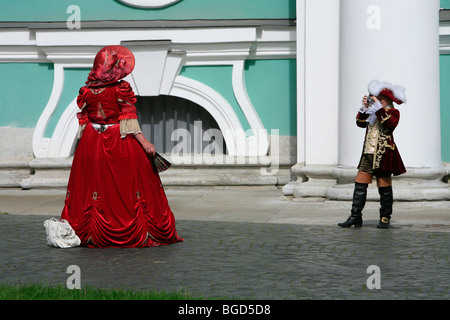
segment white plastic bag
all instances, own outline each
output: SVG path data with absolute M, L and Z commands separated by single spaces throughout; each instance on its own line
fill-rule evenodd
M 58 220 L 54 218 L 45 221 L 44 226 L 46 230 L 47 238 L 47 242 L 49 246 L 63 248 L 67 248 L 79 246 L 81 242 L 79 238 L 68 222 L 68 221 L 64 219 Z

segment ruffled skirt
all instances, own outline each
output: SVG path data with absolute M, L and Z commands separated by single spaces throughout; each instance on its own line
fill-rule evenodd
M 131 134 L 121 139 L 119 124 L 110 127 L 100 134 L 92 125 L 88 124 L 85 129 L 75 152 L 68 185 L 65 203 L 61 218 L 68 221 L 80 239 L 82 244 L 91 247 L 148 247 L 172 244 L 184 240 L 177 236 L 174 216 L 169 206 L 159 175 L 154 172 L 149 158 L 137 140 Z

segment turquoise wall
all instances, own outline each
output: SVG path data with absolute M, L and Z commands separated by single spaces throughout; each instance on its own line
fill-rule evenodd
M 440 55 L 440 85 L 441 113 L 441 140 L 442 160 L 446 162 L 450 162 L 450 125 L 449 127 L 450 119 L 450 89 L 449 91 L 450 83 L 450 55 Z
M 5 83 L 0 101 L 0 111 L 2 115 L 0 118 L 0 126 L 7 126 L 21 128 L 34 128 L 50 97 L 53 85 L 53 64 L 35 63 L 2 63 L 0 66 L 0 73 L 8 76 L 9 81 Z M 77 97 L 79 89 L 85 82 L 90 69 L 65 69 L 65 85 L 60 100 L 48 125 L 45 132 L 45 137 L 51 137 L 59 119 L 67 106 Z
M 440 55 L 440 83 L 441 115 L 441 133 L 442 131 L 441 139 L 442 161 L 450 162 L 450 126 L 448 125 L 450 122 L 450 89 L 449 91 L 450 83 L 450 55 Z M 440 7 L 446 9 L 450 9 L 450 0 L 440 0 Z
M 246 60 L 245 80 L 248 94 L 264 125 L 267 130 L 274 129 L 279 129 L 280 136 L 297 136 L 297 94 L 296 59 L 288 59 L 284 60 Z
M 450 0 L 440 0 L 440 6 L 441 8 L 450 9 Z
M 160 20 L 219 19 L 296 19 L 295 0 L 183 0 L 168 7 L 157 9 L 146 9 L 131 7 L 117 0 L 24 0 L 16 1 L 0 0 L 1 5 L 0 16 L 0 21 L 66 21 L 72 13 L 67 13 L 68 6 L 76 5 L 80 8 L 81 16 L 81 21 L 102 20 Z
M 9 126 L 21 128 L 34 128 L 39 117 L 46 105 L 50 96 L 53 85 L 53 64 L 33 63 L 0 63 L 0 72 L 3 76 L 2 90 L 0 101 L 0 110 L 1 114 L 0 121 L 0 126 Z

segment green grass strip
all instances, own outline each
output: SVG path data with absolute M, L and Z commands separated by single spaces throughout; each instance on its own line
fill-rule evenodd
M 103 289 L 87 287 L 79 289 L 72 290 L 60 285 L 56 286 L 37 284 L 23 284 L 19 285 L 0 285 L 0 300 L 209 300 L 206 298 L 183 291 L 175 292 L 165 292 L 156 290 L 152 291 L 137 291 L 118 288 L 110 289 Z M 213 298 L 216 299 L 230 299 L 228 298 Z

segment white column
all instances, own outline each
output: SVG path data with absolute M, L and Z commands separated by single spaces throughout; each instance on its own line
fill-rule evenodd
M 442 184 L 440 180 L 446 172 L 441 163 L 439 77 L 439 0 L 341 0 L 340 51 L 340 94 L 339 117 L 339 149 L 337 179 L 350 178 L 349 172 L 342 168 L 355 168 L 360 158 L 365 131 L 355 126 L 355 118 L 363 95 L 367 93 L 367 85 L 373 78 L 401 85 L 406 88 L 407 103 L 398 106 L 401 115 L 399 124 L 393 135 L 408 172 L 393 181 L 397 199 L 412 200 L 426 200 L 449 199 L 448 185 Z M 327 195 L 332 198 L 351 197 L 350 187 L 344 196 L 344 188 L 333 188 Z
M 372 78 L 402 85 L 406 88 L 407 103 L 399 106 L 401 116 L 399 125 L 393 134 L 407 168 L 441 167 L 440 140 L 439 57 L 439 0 L 341 0 L 340 87 L 340 106 L 339 165 L 355 166 L 361 154 L 364 131 L 355 126 L 355 117 L 363 95 L 367 93 L 367 85 Z

